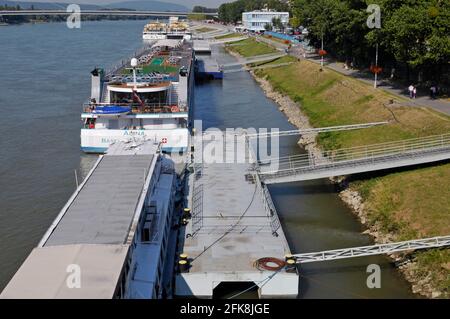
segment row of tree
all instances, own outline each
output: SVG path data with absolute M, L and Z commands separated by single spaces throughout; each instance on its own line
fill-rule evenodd
M 450 55 L 450 1 L 436 0 L 328 0 L 291 0 L 291 11 L 294 17 L 291 21 L 307 27 L 309 31 L 309 38 L 312 44 L 320 48 L 322 37 L 326 50 L 337 57 L 357 65 L 366 66 L 374 63 L 374 49 L 377 43 L 380 49 L 380 64 L 391 69 L 402 70 L 408 80 L 413 76 L 420 81 L 427 80 L 442 80 L 442 76 L 448 76 Z M 378 5 L 381 9 L 381 28 L 370 29 L 366 23 L 370 14 L 367 9 L 369 3 Z
M 224 22 L 229 23 L 236 23 L 242 19 L 242 13 L 246 11 L 260 10 L 265 8 L 270 9 L 277 11 L 288 11 L 289 5 L 285 2 L 278 0 L 238 0 L 234 2 L 225 3 L 220 6 L 218 11 L 219 19 Z
M 213 13 L 217 12 L 218 9 L 216 8 L 209 8 L 202 6 L 194 6 L 192 10 L 192 12 L 199 13 Z

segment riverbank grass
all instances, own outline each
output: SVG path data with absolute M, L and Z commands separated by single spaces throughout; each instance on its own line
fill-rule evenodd
M 219 40 L 224 39 L 237 38 L 241 37 L 241 35 L 237 33 L 230 33 L 228 34 L 223 35 L 219 36 L 216 36 L 215 39 Z
M 450 132 L 450 117 L 431 110 L 417 107 L 402 106 L 402 101 L 382 90 L 377 90 L 358 80 L 344 76 L 332 70 L 325 69 L 320 73 L 320 66 L 312 62 L 303 60 L 302 61 L 282 67 L 270 69 L 257 70 L 255 75 L 267 78 L 275 90 L 287 95 L 296 102 L 300 103 L 303 112 L 307 115 L 312 126 L 321 127 L 372 122 L 389 121 L 389 125 L 380 126 L 362 130 L 348 131 L 319 134 L 319 144 L 326 149 L 334 149 L 365 145 L 439 134 Z
M 231 45 L 230 44 L 226 45 L 226 48 L 231 51 L 239 54 L 244 57 L 248 57 L 262 55 L 266 54 L 277 53 L 278 51 L 274 48 L 265 43 L 258 42 L 252 38 L 247 39 L 235 42 Z

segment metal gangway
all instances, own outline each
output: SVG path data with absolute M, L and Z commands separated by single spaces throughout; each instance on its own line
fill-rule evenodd
M 405 241 L 367 246 L 356 247 L 316 252 L 297 254 L 293 255 L 297 263 L 301 264 L 315 262 L 328 261 L 351 258 L 385 254 L 389 254 L 413 250 L 436 248 L 450 246 L 450 235 L 430 238 L 420 239 Z
M 326 151 L 322 151 L 318 154 L 309 153 L 272 159 L 267 159 L 271 165 L 261 166 L 257 168 L 260 179 L 267 184 L 283 183 L 309 180 L 374 171 L 441 161 L 450 159 L 450 133 L 440 135 L 409 139 L 405 140 L 348 148 Z
M 278 131 L 274 131 L 262 133 L 246 134 L 247 138 L 256 138 L 277 137 L 297 135 L 302 135 L 323 133 L 330 132 L 344 131 L 369 128 L 389 124 L 389 121 L 384 121 L 380 122 L 374 122 L 355 124 L 335 126 L 315 128 L 299 129 L 294 130 Z

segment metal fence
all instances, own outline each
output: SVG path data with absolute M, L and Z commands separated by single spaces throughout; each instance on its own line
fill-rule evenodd
M 427 238 L 384 244 L 379 244 L 368 246 L 356 247 L 316 252 L 297 254 L 293 255 L 297 262 L 298 263 L 305 263 L 325 261 L 367 256 L 383 254 L 390 254 L 398 252 L 422 249 L 445 247 L 450 246 L 450 236 L 442 236 L 440 237 Z
M 192 225 L 192 235 L 196 234 L 203 226 L 203 184 L 199 184 L 199 185 L 194 187 L 192 201 L 192 219 L 191 217 Z
M 326 151 L 323 151 L 319 154 L 312 155 L 311 153 L 272 159 L 270 163 L 271 168 L 275 166 L 279 169 L 268 171 L 263 171 L 259 173 L 264 177 L 270 175 L 271 178 L 279 175 L 283 176 L 303 171 L 339 166 L 346 164 L 351 165 L 357 163 L 376 163 L 386 161 L 394 161 L 397 159 L 418 157 L 421 155 L 433 152 L 450 152 L 450 134 L 438 135 L 404 140 L 357 147 Z

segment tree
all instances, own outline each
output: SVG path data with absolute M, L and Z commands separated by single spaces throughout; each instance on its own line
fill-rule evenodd
M 280 18 L 278 17 L 273 17 L 272 20 L 272 24 L 275 29 L 281 30 L 285 27 L 284 26 Z
M 292 28 L 297 29 L 301 24 L 300 19 L 298 17 L 294 16 L 295 17 L 290 18 L 289 23 Z
M 397 65 L 406 70 L 408 78 L 410 71 L 423 75 L 423 79 L 440 78 L 444 75 L 449 73 L 450 43 L 450 2 L 439 0 L 344 0 L 291 0 L 292 15 L 299 20 L 300 24 L 308 28 L 309 32 L 308 37 L 311 44 L 318 48 L 321 44 L 322 37 L 327 51 L 336 57 L 347 60 L 351 60 L 357 65 L 367 66 L 373 63 L 375 46 L 378 42 L 382 65 Z M 368 15 L 366 11 L 368 3 L 375 3 L 381 6 L 381 13 L 382 29 L 369 29 L 365 23 Z
M 194 6 L 192 10 L 192 12 L 199 13 L 213 13 L 218 11 L 218 9 L 216 8 L 209 8 L 202 6 Z
M 273 29 L 271 24 L 269 23 L 268 23 L 264 25 L 264 29 L 267 31 L 272 31 L 272 29 Z

